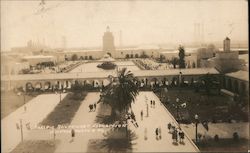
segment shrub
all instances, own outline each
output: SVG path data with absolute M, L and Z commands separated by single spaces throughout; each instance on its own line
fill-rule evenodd
M 234 141 L 238 141 L 239 140 L 239 136 L 237 132 L 234 132 L 233 135 L 233 139 Z
M 217 143 L 219 140 L 219 136 L 217 134 L 214 136 L 214 139 Z

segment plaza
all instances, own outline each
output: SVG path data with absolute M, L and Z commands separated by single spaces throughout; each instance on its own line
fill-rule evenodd
M 33 153 L 114 152 L 220 152 L 224 151 L 237 152 L 245 152 L 249 150 L 249 48 L 247 32 L 247 2 L 241 0 L 233 2 L 229 0 L 221 1 L 184 2 L 166 1 L 56 1 L 41 0 L 32 2 L 12 1 L 1 1 L 1 22 L 3 18 L 1 38 L 1 81 L 1 148 L 3 153 Z

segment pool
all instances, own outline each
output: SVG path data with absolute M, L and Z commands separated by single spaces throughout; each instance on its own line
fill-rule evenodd
M 80 65 L 74 69 L 69 72 L 69 73 L 73 73 L 90 72 L 108 72 L 113 73 L 117 70 L 113 69 L 115 70 L 105 70 L 97 67 L 97 65 L 101 63 L 102 62 L 92 62 L 90 63 L 85 63 L 81 65 Z M 126 68 L 131 71 L 135 71 L 140 70 L 132 61 L 115 61 L 114 63 L 118 66 L 118 70 L 123 69 L 121 68 Z

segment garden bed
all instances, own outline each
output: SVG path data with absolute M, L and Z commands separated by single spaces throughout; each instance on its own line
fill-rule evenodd
M 81 93 L 68 93 L 67 95 L 54 109 L 40 124 L 41 125 L 48 126 L 46 125 L 51 126 L 57 127 L 58 125 L 69 124 L 72 120 L 76 112 L 80 106 L 87 94 L 88 93 L 85 92 Z
M 184 119 L 185 121 L 189 122 L 193 122 L 194 120 L 194 115 L 197 114 L 199 115 L 199 119 L 200 121 L 207 120 L 215 123 L 218 122 L 229 122 L 229 120 L 243 121 L 247 121 L 247 114 L 246 114 L 237 106 L 235 102 L 233 102 L 231 97 L 226 96 L 213 94 L 208 96 L 207 95 L 203 93 L 195 92 L 194 90 L 188 89 L 183 89 L 179 90 L 173 89 L 169 89 L 167 93 L 163 94 L 169 100 L 165 100 L 167 99 L 162 100 L 163 103 L 175 118 L 177 119 L 177 110 L 175 106 L 176 104 L 176 100 L 177 96 L 180 100 L 179 104 L 180 103 L 186 103 L 186 107 L 185 108 L 181 107 L 180 106 L 178 111 Z M 157 93 L 158 97 L 160 97 L 160 93 Z
M 1 119 L 2 119 L 16 110 L 20 107 L 34 98 L 40 94 L 33 93 L 35 94 L 26 94 L 25 97 L 22 95 L 18 95 L 16 92 L 12 91 L 1 92 Z M 24 102 L 24 98 L 25 100 L 25 102 Z
M 248 140 L 246 139 L 240 139 L 237 141 L 232 140 L 234 139 L 221 139 L 218 141 L 216 141 L 212 139 L 210 139 L 205 142 L 201 142 L 197 143 L 198 148 L 203 152 L 247 152 L 249 146 L 248 145 Z
M 54 152 L 56 148 L 56 144 L 58 143 L 57 141 L 49 140 L 38 140 L 32 141 L 34 140 L 30 140 L 28 141 L 24 141 L 18 144 L 14 150 L 10 152 L 13 153 L 54 153 Z

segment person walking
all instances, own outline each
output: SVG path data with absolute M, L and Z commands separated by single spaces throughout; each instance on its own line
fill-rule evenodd
M 152 108 L 153 102 L 151 99 L 150 104 L 151 104 L 151 108 Z
M 159 135 L 158 131 L 159 133 L 158 128 L 156 128 L 155 132 L 156 136 L 156 140 L 158 140 L 158 133 Z
M 159 139 L 161 139 L 161 127 L 158 128 L 159 135 Z
M 141 120 L 143 120 L 143 110 L 141 110 Z
M 71 142 L 75 141 L 74 140 L 75 134 L 75 132 L 73 128 L 71 131 L 71 138 L 72 136 Z
M 173 133 L 174 133 L 174 138 L 176 143 L 178 143 L 178 132 L 176 128 Z
M 155 101 L 153 99 L 153 108 L 155 108 Z
M 147 128 L 145 128 L 144 131 L 144 140 L 147 140 Z
M 167 126 L 170 133 L 170 130 L 172 126 L 170 122 L 169 122 Z
M 184 132 L 180 129 L 179 133 L 180 143 L 184 143 L 184 140 L 183 142 L 184 138 Z

